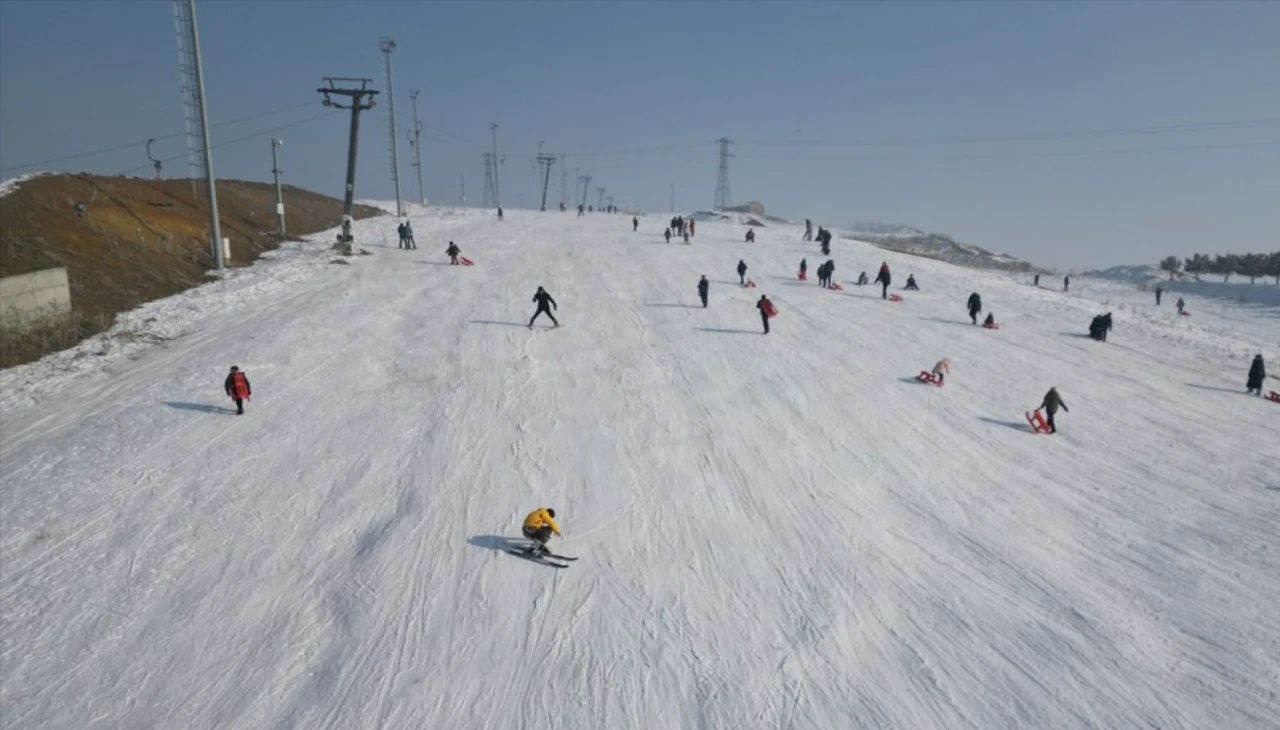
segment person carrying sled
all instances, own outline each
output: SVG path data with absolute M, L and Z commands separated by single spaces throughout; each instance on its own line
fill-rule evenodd
M 633 216 L 633 232 L 639 231 L 638 230 L 638 217 Z
M 882 285 L 882 299 L 887 299 L 887 290 L 891 283 L 891 277 L 889 268 L 887 262 L 883 262 L 877 277 L 874 282 Z
M 251 398 L 251 387 L 246 375 L 236 366 L 231 366 L 230 371 L 224 383 L 224 389 L 227 395 L 235 401 L 238 416 L 244 414 L 243 402 Z
M 968 311 L 972 321 L 976 326 L 977 322 L 976 319 L 978 314 L 982 311 L 982 305 L 980 295 L 974 291 L 968 299 Z
M 553 298 L 545 291 L 543 287 L 539 286 L 532 301 L 537 302 L 537 310 L 529 322 L 528 327 L 531 329 L 536 318 L 540 315 L 544 313 L 552 320 L 554 327 L 559 327 L 558 322 L 552 313 L 552 308 L 558 309 L 558 306 Z
M 1042 403 L 1037 410 L 1044 410 L 1046 414 L 1048 428 L 1050 433 L 1056 433 L 1056 429 L 1054 417 L 1059 408 L 1068 413 L 1069 409 L 1062 400 L 1055 387 L 1051 387 L 1047 394 L 1046 394 Z
M 458 257 L 461 253 L 459 247 L 454 242 L 450 241 L 449 246 L 446 250 L 447 255 L 449 256 L 451 265 L 459 265 Z
M 555 521 L 555 510 L 547 507 L 540 507 L 527 515 L 522 524 L 522 534 L 533 543 L 532 547 L 535 552 L 548 553 L 547 543 L 553 534 L 563 537 L 558 525 Z
M 746 242 L 751 243 L 755 241 L 755 233 L 754 229 L 750 229 L 746 232 L 745 239 Z
M 737 266 L 737 271 L 740 277 L 740 283 L 745 286 L 746 281 L 745 279 L 745 275 L 748 269 L 748 268 L 744 261 L 740 260 Z
M 949 357 L 945 357 L 937 363 L 936 363 L 932 371 L 939 385 L 943 385 L 945 381 L 945 376 L 950 373 L 950 368 L 951 362 Z
M 704 274 L 702 276 L 697 286 L 698 294 L 702 303 L 703 308 L 707 308 L 708 304 L 709 286 L 709 282 Z
M 914 278 L 913 274 L 909 274 L 908 279 L 904 288 L 905 290 L 909 290 L 918 291 L 918 286 Z
M 770 332 L 769 323 L 770 316 L 768 311 L 774 308 L 772 304 L 766 296 L 762 295 L 757 303 L 757 308 L 760 312 L 762 320 L 763 330 L 763 334 L 767 334 Z
M 1253 360 L 1248 374 L 1247 385 L 1247 392 L 1261 396 L 1262 392 L 1263 383 L 1266 377 L 1265 367 L 1263 358 L 1261 354 L 1257 354 Z

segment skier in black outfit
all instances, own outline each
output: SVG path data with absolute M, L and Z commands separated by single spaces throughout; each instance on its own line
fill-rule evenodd
M 740 276 L 740 283 L 745 286 L 745 275 L 747 271 L 747 266 L 743 260 L 740 260 L 737 267 L 737 271 Z
M 708 304 L 709 286 L 709 282 L 704 274 L 702 276 L 697 286 L 698 293 L 702 303 L 703 308 L 707 308 Z
M 1266 377 L 1265 367 L 1262 355 L 1258 353 L 1252 362 L 1248 376 L 1247 384 L 1248 392 L 1260 396 L 1262 395 L 1262 391 L 1263 383 Z
M 972 321 L 976 326 L 977 322 L 977 316 L 982 310 L 982 306 L 981 299 L 978 293 L 974 292 L 971 295 L 968 300 L 968 311 Z
M 553 298 L 545 291 L 543 287 L 539 286 L 532 301 L 537 302 L 537 309 L 534 315 L 529 322 L 528 327 L 532 328 L 534 322 L 539 315 L 545 313 L 552 321 L 555 327 L 559 326 L 558 322 L 552 313 L 552 308 L 558 309 L 558 306 Z

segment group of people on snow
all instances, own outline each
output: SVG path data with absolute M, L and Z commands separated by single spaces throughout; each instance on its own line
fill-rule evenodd
M 1112 314 L 1109 312 L 1103 315 L 1098 315 L 1093 318 L 1089 327 L 1089 334 L 1091 338 L 1105 343 L 1107 339 L 1107 333 L 1113 328 Z
M 412 228 L 410 222 L 406 221 L 398 225 L 399 243 L 399 248 L 406 250 L 415 250 L 417 249 Z

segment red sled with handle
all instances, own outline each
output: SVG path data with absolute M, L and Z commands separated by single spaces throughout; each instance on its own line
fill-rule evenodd
M 921 371 L 917 378 L 920 381 L 927 384 L 934 384 L 941 388 L 944 383 L 937 378 L 936 374 L 930 371 Z
M 774 305 L 770 302 L 767 302 L 763 305 L 762 310 L 769 318 L 773 318 L 778 315 L 778 311 Z
M 1184 310 L 1184 311 L 1179 312 L 1180 316 L 1191 316 L 1190 312 Z
M 467 258 L 459 256 L 458 259 L 459 263 L 465 266 L 473 266 L 474 262 Z
M 755 282 L 751 279 L 747 279 L 744 285 L 745 288 L 756 288 L 757 286 Z
M 1037 433 L 1048 433 L 1049 429 L 1047 424 L 1044 419 L 1039 410 L 1030 413 L 1026 413 L 1026 417 L 1034 432 Z
M 1267 394 L 1266 399 L 1275 402 L 1280 403 L 1280 392 L 1275 391 L 1271 391 Z
M 904 300 L 900 295 L 894 294 L 889 294 L 888 300 L 894 302 L 900 302 Z
M 984 323 L 981 327 L 992 330 L 998 330 L 1000 329 L 999 325 L 994 323 L 988 324 Z
M 837 283 L 833 283 L 828 286 L 828 289 L 835 291 L 842 291 L 843 287 Z

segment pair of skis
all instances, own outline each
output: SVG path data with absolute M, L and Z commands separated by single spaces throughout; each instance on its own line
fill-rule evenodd
M 558 568 L 569 568 L 569 563 L 578 559 L 577 557 L 566 556 L 552 553 L 546 553 L 538 551 L 531 547 L 527 547 L 519 550 L 513 549 L 506 550 L 509 554 L 537 563 Z

